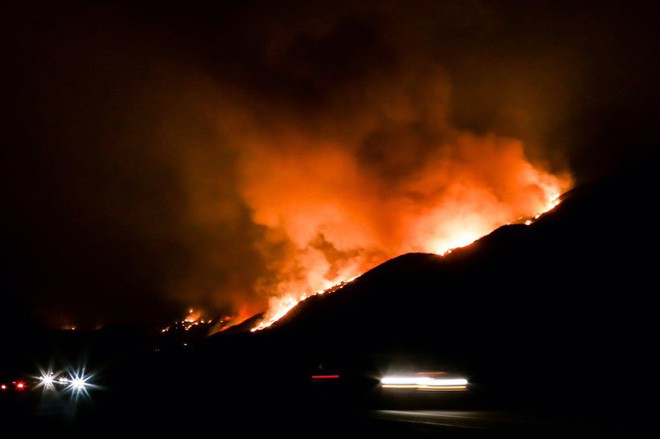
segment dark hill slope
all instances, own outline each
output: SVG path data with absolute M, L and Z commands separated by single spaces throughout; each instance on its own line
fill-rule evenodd
M 308 298 L 272 328 L 267 336 L 293 348 L 303 350 L 312 357 L 333 354 L 340 358 L 373 357 L 409 354 L 432 358 L 471 373 L 475 380 L 505 386 L 513 379 L 523 383 L 517 390 L 528 391 L 542 384 L 545 391 L 565 391 L 567 379 L 580 377 L 576 387 L 595 395 L 611 395 L 612 386 L 604 384 L 623 377 L 634 379 L 650 376 L 655 336 L 657 277 L 658 225 L 652 215 L 656 189 L 654 162 L 645 162 L 565 194 L 561 204 L 531 225 L 505 225 L 470 246 L 444 257 L 428 254 L 406 254 L 383 263 L 332 295 Z M 615 390 L 626 396 L 633 386 L 620 386 Z
M 654 166 L 657 161 L 648 161 L 565 194 L 561 204 L 529 226 L 505 225 L 466 248 L 454 251 L 446 257 L 416 253 L 402 255 L 379 265 L 333 294 L 310 297 L 269 329 L 254 333 L 247 331 L 224 332 L 174 351 L 157 353 L 130 363 L 115 375 L 117 394 L 129 394 L 119 409 L 144 420 L 144 407 L 149 407 L 154 419 L 210 419 L 222 410 L 223 419 L 252 420 L 254 410 L 288 426 L 291 413 L 304 413 L 316 422 L 315 413 L 359 403 L 365 394 L 370 402 L 378 378 L 391 367 L 456 371 L 471 379 L 468 403 L 481 407 L 555 408 L 581 415 L 586 411 L 596 414 L 607 423 L 609 412 L 636 422 L 640 408 L 648 407 L 646 395 L 655 394 L 655 372 L 658 227 L 652 213 L 657 191 Z M 314 386 L 309 377 L 324 370 L 343 376 L 337 393 Z M 136 364 L 151 377 L 136 395 L 129 378 L 135 374 Z M 186 414 L 180 404 L 169 404 L 173 401 L 185 401 Z M 210 394 L 218 402 L 207 403 Z

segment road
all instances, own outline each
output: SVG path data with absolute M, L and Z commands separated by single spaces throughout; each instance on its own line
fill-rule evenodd
M 363 415 L 372 422 L 371 427 L 388 432 L 388 437 L 448 438 L 485 438 L 516 437 L 567 438 L 571 437 L 588 438 L 619 437 L 618 438 L 632 437 L 636 429 L 635 425 L 618 420 L 616 414 L 609 414 L 607 421 L 589 416 L 580 417 L 575 415 L 549 414 L 537 414 L 518 412 L 494 411 L 422 410 L 370 410 Z
M 462 439 L 527 438 L 614 438 L 621 439 L 645 437 L 640 427 L 629 422 L 631 418 L 612 411 L 601 416 L 554 413 L 539 413 L 499 410 L 462 410 L 342 409 L 330 406 L 291 410 L 284 400 L 267 401 L 246 405 L 223 404 L 219 401 L 208 400 L 203 404 L 176 404 L 161 406 L 156 410 L 148 404 L 132 404 L 126 401 L 98 412 L 89 412 L 77 422 L 70 423 L 61 413 L 55 418 L 42 414 L 30 416 L 26 411 L 20 422 L 33 432 L 51 433 L 55 431 L 66 433 L 68 437 L 87 437 L 100 431 L 121 435 L 130 424 L 132 431 L 156 437 L 168 437 L 172 431 L 191 428 L 200 436 L 214 435 L 219 431 L 242 431 L 245 437 L 268 437 L 284 435 L 289 438 L 335 438 L 349 437 L 413 439 L 448 438 Z

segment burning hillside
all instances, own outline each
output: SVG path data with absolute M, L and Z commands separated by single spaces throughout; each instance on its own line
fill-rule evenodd
M 608 392 L 607 386 L 600 387 L 611 374 L 648 364 L 652 318 L 648 286 L 653 282 L 654 262 L 647 251 L 658 248 L 660 238 L 652 222 L 640 221 L 635 213 L 645 205 L 654 189 L 652 165 L 644 163 L 631 170 L 566 192 L 557 206 L 526 225 L 525 221 L 500 227 L 466 248 L 446 256 L 422 252 L 402 254 L 366 272 L 335 294 L 309 297 L 273 326 L 273 335 L 281 334 L 293 348 L 304 342 L 311 352 L 340 352 L 348 358 L 370 352 L 418 351 L 469 364 L 485 379 L 495 379 L 501 382 L 539 383 L 538 371 L 544 371 L 542 380 L 557 385 L 568 375 L 598 376 L 590 383 L 580 382 L 590 392 Z M 524 391 L 525 383 L 517 391 Z
M 18 236 L 35 237 L 24 244 L 26 266 L 39 272 L 26 283 L 32 314 L 54 326 L 96 327 L 103 324 L 136 322 L 152 327 L 189 306 L 203 308 L 213 316 L 231 316 L 233 325 L 267 309 L 266 322 L 304 297 L 334 287 L 393 257 L 408 252 L 442 253 L 469 243 L 500 226 L 532 217 L 545 210 L 549 199 L 572 188 L 574 170 L 560 123 L 571 114 L 573 85 L 579 84 L 563 57 L 551 60 L 525 46 L 513 59 L 487 56 L 483 64 L 471 64 L 469 54 L 436 32 L 455 32 L 455 25 L 472 16 L 475 32 L 486 17 L 476 10 L 430 2 L 414 12 L 406 2 L 359 7 L 311 6 L 305 2 L 296 13 L 273 5 L 271 26 L 263 26 L 260 8 L 250 4 L 223 12 L 211 7 L 194 26 L 177 15 L 182 33 L 164 34 L 162 25 L 126 6 L 111 13 L 103 7 L 72 7 L 70 20 L 81 25 L 70 30 L 62 20 L 40 38 L 28 30 L 16 34 L 38 38 L 24 53 L 40 54 L 26 69 L 34 76 L 17 104 L 38 103 L 17 126 L 31 128 L 15 138 L 35 143 L 14 149 L 27 155 L 6 188 L 23 187 L 30 198 L 8 188 L 10 218 Z M 485 51 L 481 33 L 473 50 Z M 402 13 L 422 20 L 400 21 Z M 232 37 L 204 39 L 219 32 Z
M 329 145 L 296 153 L 295 161 L 304 165 L 300 168 L 288 161 L 289 153 L 257 149 L 258 153 L 269 156 L 249 163 L 253 177 L 244 192 L 253 209 L 255 221 L 265 227 L 267 232 L 258 247 L 268 264 L 270 275 L 259 279 L 255 286 L 263 297 L 269 297 L 265 321 L 275 320 L 299 301 L 316 291 L 323 292 L 399 254 L 416 251 L 441 254 L 470 243 L 500 226 L 525 219 L 529 221 L 556 205 L 558 195 L 571 187 L 571 179 L 564 175 L 554 175 L 532 164 L 524 157 L 522 145 L 514 140 L 461 134 L 455 139 L 456 143 L 427 156 L 418 169 L 393 179 L 380 177 L 378 173 L 360 167 L 354 156 L 337 147 Z
M 293 308 L 301 302 L 312 296 L 332 293 L 340 289 L 349 284 L 360 276 L 356 275 L 345 281 L 338 282 L 325 289 L 315 292 L 299 294 L 301 295 L 287 294 L 271 299 L 270 306 L 258 322 L 251 330 L 256 331 L 264 329 L 270 326 L 283 317 Z M 482 236 L 480 228 L 470 229 L 469 224 L 462 228 L 463 233 L 449 242 L 454 243 L 451 246 L 447 245 L 439 248 L 435 253 L 442 255 L 451 253 L 454 249 L 467 246 Z M 542 209 L 537 213 L 531 217 L 519 217 L 517 221 L 529 226 L 543 214 L 551 210 L 560 203 L 560 198 L 558 193 L 551 193 Z

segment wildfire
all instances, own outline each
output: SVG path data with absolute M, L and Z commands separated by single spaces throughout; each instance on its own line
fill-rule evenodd
M 435 252 L 440 255 L 445 255 L 451 253 L 455 249 L 465 247 L 471 244 L 475 241 L 480 237 L 477 233 L 472 233 L 469 231 L 465 231 L 459 234 L 458 234 L 449 241 L 437 248 Z
M 314 295 L 326 294 L 334 292 L 340 289 L 347 284 L 357 279 L 360 275 L 356 275 L 348 280 L 337 282 L 329 287 L 310 294 L 304 293 L 298 296 L 292 295 L 286 295 L 272 299 L 267 313 L 260 323 L 251 329 L 252 333 L 269 327 L 286 315 L 296 306 L 301 302 Z M 458 233 L 443 241 L 441 245 L 435 247 L 435 253 L 441 256 L 446 255 L 459 248 L 466 247 L 487 234 L 489 230 L 485 231 L 481 223 L 474 223 L 472 224 L 468 223 L 457 226 Z M 556 207 L 560 202 L 560 194 L 556 192 L 552 192 L 549 196 L 539 212 L 530 219 L 525 220 L 523 224 L 530 225 L 542 215 Z
M 345 281 L 341 281 L 334 284 L 329 287 L 310 294 L 304 293 L 297 298 L 293 296 L 287 296 L 280 298 L 278 298 L 276 303 L 271 302 L 271 306 L 267 314 L 258 325 L 251 329 L 252 332 L 264 329 L 271 326 L 274 323 L 283 317 L 292 309 L 301 302 L 312 296 L 326 294 L 334 292 L 357 279 L 360 276 L 355 276 Z
M 201 311 L 196 311 L 192 308 L 190 308 L 187 313 L 185 317 L 181 320 L 173 323 L 165 328 L 161 329 L 161 333 L 164 333 L 175 330 L 183 330 L 188 331 L 192 328 L 201 325 L 210 325 L 212 322 L 212 320 L 207 320 L 201 319 L 202 315 Z
M 561 202 L 559 193 L 553 193 L 550 197 L 544 209 L 534 217 L 534 219 L 538 219 L 541 215 L 555 208 Z
M 487 233 L 482 233 L 477 229 L 472 229 L 469 227 L 461 228 L 458 233 L 442 243 L 436 250 L 435 253 L 444 256 L 459 248 L 466 247 L 485 235 Z M 550 194 L 546 202 L 538 213 L 531 218 L 528 218 L 524 220 L 523 224 L 530 225 L 545 213 L 555 208 L 561 202 L 559 193 L 554 192 Z
M 254 315 L 247 307 L 241 307 L 237 315 L 231 316 L 225 316 L 220 319 L 214 327 L 211 332 L 211 334 L 224 331 L 230 328 L 240 324 L 246 320 Z

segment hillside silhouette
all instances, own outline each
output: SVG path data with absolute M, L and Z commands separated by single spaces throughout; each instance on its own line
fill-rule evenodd
M 147 350 L 111 365 L 104 374 L 106 392 L 98 392 L 93 406 L 75 428 L 104 425 L 111 430 L 129 424 L 143 431 L 192 424 L 205 431 L 248 422 L 250 433 L 265 433 L 291 427 L 290 416 L 297 412 L 296 425 L 326 425 L 329 433 L 337 433 L 340 425 L 333 422 L 337 414 L 375 407 L 399 407 L 408 403 L 423 407 L 543 411 L 559 409 L 606 418 L 613 411 L 630 420 L 646 407 L 646 379 L 654 375 L 656 254 L 660 235 L 652 213 L 655 196 L 655 160 L 643 160 L 564 194 L 561 203 L 529 225 L 514 224 L 501 227 L 467 247 L 443 256 L 421 253 L 404 254 L 379 265 L 332 294 L 311 296 L 269 328 L 251 333 L 247 324 L 182 346 L 157 351 Z M 412 401 L 387 399 L 377 387 L 382 374 L 402 370 L 440 370 L 469 378 L 469 391 L 459 396 L 430 396 Z M 313 383 L 311 375 L 330 372 L 342 378 L 332 385 Z

